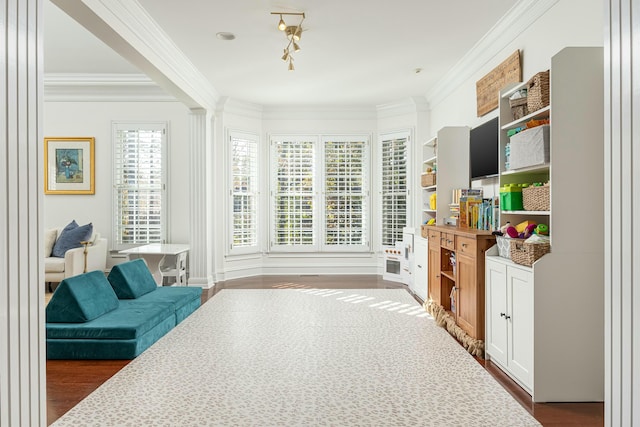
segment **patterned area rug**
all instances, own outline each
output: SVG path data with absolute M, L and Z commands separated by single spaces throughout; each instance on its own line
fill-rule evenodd
M 367 289 L 349 290 L 282 287 L 289 289 L 222 290 L 182 323 L 53 424 L 57 426 L 155 425 L 174 426 L 314 426 L 538 426 L 538 422 L 518 403 L 442 328 L 437 326 L 424 310 L 404 289 Z

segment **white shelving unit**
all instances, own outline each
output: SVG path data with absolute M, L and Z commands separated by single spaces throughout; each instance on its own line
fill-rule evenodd
M 454 188 L 468 188 L 470 183 L 469 172 L 469 134 L 470 128 L 465 126 L 452 126 L 440 129 L 436 136 L 424 143 L 422 149 L 422 172 L 435 165 L 437 172 L 436 185 L 421 188 L 420 200 L 422 207 L 421 225 L 431 218 L 435 218 L 437 224 L 443 224 L 443 220 L 451 215 L 449 206 Z M 435 193 L 437 201 L 435 210 L 429 209 L 429 197 Z
M 429 168 L 437 170 L 437 136 L 423 143 L 422 150 L 422 166 L 421 173 L 425 173 Z M 438 183 L 436 179 L 436 183 L 437 184 L 425 187 L 421 187 L 421 224 L 425 223 L 430 219 L 436 217 L 436 210 L 430 209 L 430 196 L 437 192 Z
M 529 267 L 518 265 L 507 259 L 499 257 L 496 245 L 486 252 L 485 282 L 486 286 L 486 355 L 527 390 L 537 402 L 604 401 L 604 242 L 602 226 L 604 220 L 603 152 L 603 48 L 578 47 L 564 49 L 552 57 L 550 72 L 550 106 L 513 122 L 508 100 L 509 95 L 527 83 L 502 91 L 500 99 L 500 186 L 510 183 L 550 182 L 550 210 L 543 212 L 519 211 L 501 211 L 501 224 L 508 220 L 514 224 L 527 219 L 550 225 L 551 251 Z M 504 170 L 504 151 L 508 130 L 523 125 L 531 118 L 550 117 L 550 164 L 508 171 Z

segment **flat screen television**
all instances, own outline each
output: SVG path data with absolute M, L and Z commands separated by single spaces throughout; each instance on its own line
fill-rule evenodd
M 496 117 L 470 130 L 470 178 L 473 180 L 495 176 L 499 174 L 498 159 L 498 117 Z

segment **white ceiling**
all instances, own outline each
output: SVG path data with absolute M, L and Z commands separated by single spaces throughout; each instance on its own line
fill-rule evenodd
M 229 1 L 193 0 L 170 1 L 138 0 L 140 4 L 208 80 L 220 95 L 263 105 L 379 105 L 415 96 L 424 96 L 498 21 L 515 4 L 516 0 L 397 0 L 393 1 L 347 0 L 239 0 Z M 50 2 L 44 1 L 44 73 L 140 73 L 135 68 Z M 300 43 L 302 50 L 294 55 L 295 71 L 289 71 L 281 57 L 287 41 L 283 33 L 276 28 L 279 17 L 269 14 L 276 11 L 305 12 L 304 31 Z M 214 36 L 221 31 L 234 33 L 237 39 L 223 42 Z M 294 18 L 284 16 L 288 24 L 297 23 Z

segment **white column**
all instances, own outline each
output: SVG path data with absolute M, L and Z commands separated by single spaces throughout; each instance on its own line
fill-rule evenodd
M 0 6 L 0 101 L 2 105 L 0 117 L 0 336 L 0 426 L 46 426 L 44 315 L 44 275 L 42 249 L 39 245 L 42 226 L 43 163 L 42 159 L 43 147 L 41 126 L 42 120 L 42 0 L 1 0 Z
M 640 222 L 640 199 L 638 190 L 640 183 L 640 56 L 633 54 L 638 45 L 637 36 L 640 32 L 640 9 L 636 0 L 610 0 L 606 2 L 604 42 L 605 52 L 605 147 L 604 155 L 605 215 L 605 426 L 625 426 L 640 425 Z
M 213 188 L 212 181 L 212 167 L 210 163 L 213 140 L 212 115 L 203 109 L 192 109 L 189 117 L 190 135 L 190 168 L 189 172 L 190 230 L 189 278 L 188 282 L 189 286 L 201 286 L 205 288 L 213 287 L 213 241 L 214 233 L 212 225 Z

